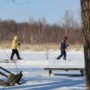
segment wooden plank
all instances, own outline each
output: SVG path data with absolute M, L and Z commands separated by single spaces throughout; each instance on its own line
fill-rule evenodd
M 1 69 L 7 72 L 8 73 L 13 74 L 11 72 L 0 66 L 0 70 Z
M 16 63 L 17 61 L 18 60 L 14 60 L 4 59 L 2 60 L 0 60 L 0 63 Z
M 44 70 L 85 70 L 85 68 L 44 68 Z
M 1 75 L 6 77 L 7 78 L 9 77 L 5 74 L 1 72 L 0 73 Z

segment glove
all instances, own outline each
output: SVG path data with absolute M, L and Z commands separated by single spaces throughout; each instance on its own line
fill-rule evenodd
M 18 45 L 21 45 L 19 41 Z
M 69 46 L 69 45 L 70 44 L 66 45 Z

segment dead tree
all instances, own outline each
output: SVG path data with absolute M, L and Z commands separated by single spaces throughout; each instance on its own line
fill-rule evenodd
M 84 49 L 85 61 L 85 65 L 86 79 L 86 84 L 87 90 L 90 90 L 90 0 L 83 0 L 79 1 L 81 2 L 81 14 L 82 20 L 83 28 L 82 32 L 83 30 L 83 39 Z
M 9 74 L 10 75 L 7 75 L 4 73 L 0 71 L 0 76 L 1 75 L 7 78 L 9 80 L 6 82 L 2 80 L 0 80 L 0 85 L 5 86 L 14 86 L 16 84 L 21 84 L 19 83 L 22 77 L 23 76 L 22 71 L 20 73 L 16 74 L 14 74 L 2 67 L 0 67 L 0 70 L 1 70 Z

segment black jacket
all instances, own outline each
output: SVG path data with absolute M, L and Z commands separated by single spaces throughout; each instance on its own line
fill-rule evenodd
M 67 43 L 64 41 L 63 41 L 61 43 L 61 48 L 59 49 L 64 50 L 68 47 L 66 46 L 70 46 L 65 44 Z

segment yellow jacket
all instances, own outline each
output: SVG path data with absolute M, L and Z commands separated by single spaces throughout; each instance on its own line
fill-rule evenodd
M 12 49 L 17 49 L 18 45 L 18 41 L 16 40 L 18 39 L 17 36 L 15 36 L 12 42 Z

